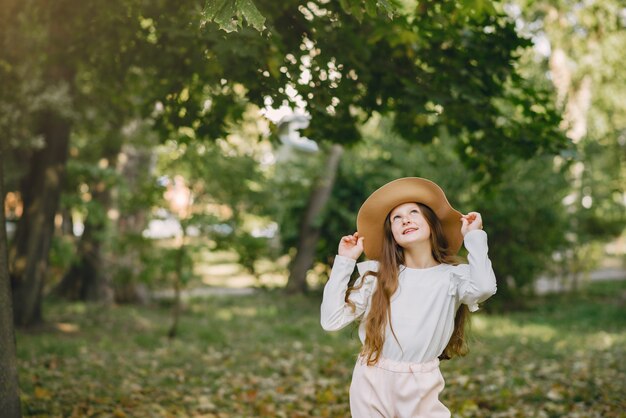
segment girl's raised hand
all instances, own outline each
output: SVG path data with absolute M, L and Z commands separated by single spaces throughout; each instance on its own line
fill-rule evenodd
M 359 236 L 358 232 L 353 233 L 355 234 L 342 237 L 339 244 L 338 249 L 338 254 L 341 256 L 348 257 L 357 260 L 363 251 L 363 242 L 364 238 Z
M 461 232 L 464 237 L 469 231 L 476 230 L 483 228 L 482 218 L 479 212 L 470 212 L 466 215 L 462 215 L 461 219 L 462 223 Z

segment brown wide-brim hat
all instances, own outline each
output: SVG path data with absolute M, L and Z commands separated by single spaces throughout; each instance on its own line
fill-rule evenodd
M 443 190 L 435 183 L 427 179 L 415 177 L 408 177 L 391 181 L 373 192 L 363 204 L 360 209 L 357 216 L 357 229 L 359 236 L 364 237 L 364 252 L 369 259 L 378 260 L 382 251 L 384 224 L 386 218 L 393 208 L 404 203 L 421 203 L 432 209 L 441 222 L 445 236 L 446 236 L 451 254 L 457 254 L 464 240 L 461 231 L 462 222 L 461 220 L 462 214 L 451 206 L 447 199 Z

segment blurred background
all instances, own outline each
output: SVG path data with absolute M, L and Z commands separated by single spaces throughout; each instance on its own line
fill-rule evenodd
M 34 1 L 0 0 L 0 179 L 6 239 L 0 239 L 2 328 L 3 407 L 9 416 L 222 417 L 347 417 L 350 373 L 359 347 L 355 330 L 328 334 L 319 328 L 319 302 L 341 236 L 354 232 L 357 209 L 370 193 L 388 181 L 405 176 L 427 177 L 441 185 L 455 209 L 482 212 L 499 291 L 474 317 L 470 356 L 442 364 L 448 385 L 441 398 L 457 417 L 619 417 L 626 411 L 626 100 L 626 6 L 621 0 L 422 0 L 283 0 L 184 0 Z

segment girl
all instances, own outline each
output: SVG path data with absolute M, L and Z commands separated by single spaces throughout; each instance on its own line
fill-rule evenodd
M 321 310 L 321 325 L 326 331 L 339 330 L 355 320 L 360 320 L 359 336 L 363 346 L 354 369 L 350 391 L 350 409 L 354 418 L 377 417 L 450 417 L 450 412 L 437 398 L 444 387 L 444 381 L 439 369 L 439 359 L 467 354 L 467 347 L 464 338 L 464 328 L 469 311 L 476 311 L 479 303 L 496 293 L 496 280 L 488 257 L 487 236 L 482 229 L 481 214 L 474 212 L 464 215 L 452 208 L 440 187 L 431 181 L 420 178 L 403 178 L 388 183 L 376 191 L 364 202 L 357 216 L 357 232 L 341 239 L 329 280 L 325 286 Z M 348 289 L 349 279 L 362 252 L 371 260 L 357 264 L 360 278 Z M 456 255 L 463 241 L 469 253 L 469 264 L 459 264 Z

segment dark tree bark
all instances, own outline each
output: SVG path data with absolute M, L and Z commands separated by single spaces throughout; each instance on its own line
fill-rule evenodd
M 48 110 L 41 115 L 41 132 L 46 142 L 45 147 L 34 152 L 29 164 L 29 172 L 21 183 L 21 190 L 24 206 L 24 212 L 18 223 L 14 244 L 11 253 L 11 281 L 13 288 L 13 303 L 15 323 L 20 326 L 30 326 L 43 321 L 41 307 L 43 286 L 48 264 L 48 255 L 54 231 L 54 220 L 57 210 L 64 178 L 69 145 L 70 121 L 52 110 Z
M 48 257 L 54 230 L 54 220 L 58 209 L 66 167 L 72 123 L 71 117 L 74 97 L 74 81 L 77 63 L 76 59 L 77 53 L 75 42 L 78 35 L 67 14 L 81 9 L 74 7 L 73 2 L 41 2 L 38 16 L 42 17 L 42 28 L 47 31 L 47 42 L 46 57 L 42 78 L 45 85 L 59 87 L 61 92 L 65 88 L 71 103 L 47 103 L 34 117 L 35 134 L 41 135 L 45 143 L 44 147 L 33 152 L 29 160 L 20 162 L 28 167 L 28 172 L 21 181 L 20 188 L 24 210 L 18 224 L 15 237 L 9 255 L 10 275 L 13 288 L 13 307 L 15 323 L 20 326 L 29 326 L 43 321 L 41 306 L 44 281 L 48 265 Z
M 14 331 L 12 306 L 10 282 L 8 268 L 8 252 L 6 230 L 6 223 L 4 211 L 4 184 L 3 167 L 4 153 L 0 143 L 0 194 L 1 198 L 0 213 L 0 409 L 3 417 L 12 418 L 21 417 L 16 353 Z
M 316 245 L 319 239 L 320 231 L 319 227 L 316 222 L 319 218 L 330 197 L 343 151 L 341 145 L 335 144 L 331 148 L 326 164 L 325 169 L 311 193 L 307 207 L 301 223 L 299 234 L 299 239 L 296 256 L 293 261 L 290 270 L 290 274 L 286 289 L 288 293 L 303 293 L 307 291 L 306 276 L 314 261 Z

